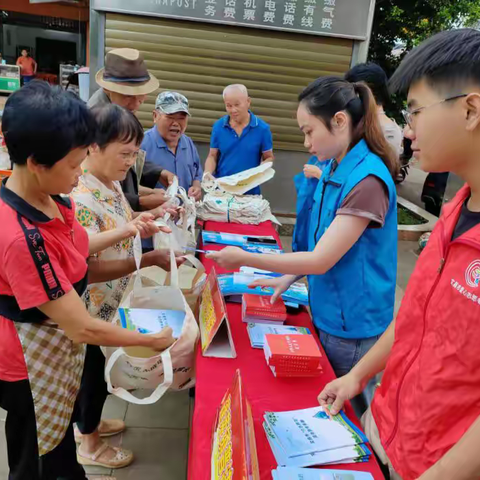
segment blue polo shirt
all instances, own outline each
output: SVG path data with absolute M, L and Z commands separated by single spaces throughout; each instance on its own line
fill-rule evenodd
M 244 129 L 239 137 L 235 131 L 229 124 L 230 117 L 227 115 L 221 118 L 213 125 L 210 147 L 219 150 L 216 171 L 214 175 L 219 178 L 241 172 L 260 165 L 263 153 L 273 149 L 272 136 L 269 125 L 250 111 L 250 122 Z M 260 188 L 256 187 L 246 194 L 260 194 Z
M 188 136 L 184 135 L 180 137 L 177 149 L 176 154 L 169 150 L 167 144 L 161 136 L 156 126 L 155 126 L 147 132 L 141 145 L 141 149 L 146 152 L 146 160 L 155 164 L 175 174 L 179 180 L 179 185 L 183 187 L 187 192 L 192 185 L 194 180 L 202 180 L 203 173 L 198 152 L 196 146 Z M 162 184 L 158 183 L 157 188 L 165 188 Z

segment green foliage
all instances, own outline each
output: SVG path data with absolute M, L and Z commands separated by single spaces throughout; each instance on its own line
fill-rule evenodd
M 480 0 L 377 0 L 376 4 L 374 21 L 369 52 L 369 61 L 379 63 L 390 78 L 405 54 L 415 46 L 425 39 L 438 32 L 443 30 L 462 27 L 473 27 L 480 28 Z M 399 113 L 403 99 L 393 98 L 393 104 L 386 107 L 387 112 L 401 121 Z M 405 52 L 399 56 L 392 55 L 392 50 L 397 42 L 402 42 L 406 45 Z

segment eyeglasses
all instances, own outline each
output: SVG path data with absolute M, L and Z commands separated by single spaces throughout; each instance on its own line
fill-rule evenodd
M 139 152 L 137 151 L 133 151 L 135 152 L 127 153 L 120 153 L 120 157 L 125 161 L 134 160 L 136 160 Z
M 412 111 L 404 110 L 401 112 L 403 116 L 405 121 L 411 129 L 413 126 L 415 117 L 419 113 L 424 110 L 434 106 L 448 102 L 454 100 L 468 96 L 470 94 L 459 94 L 434 103 L 430 105 L 418 108 Z

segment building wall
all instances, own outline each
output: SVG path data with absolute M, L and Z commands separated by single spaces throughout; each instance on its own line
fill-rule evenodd
M 0 0 L 0 9 L 10 11 L 25 13 L 33 15 L 48 16 L 83 21 L 88 21 L 89 17 L 89 9 L 87 5 L 82 6 L 54 3 L 44 3 L 32 4 L 27 0 Z
M 53 30 L 48 30 L 23 26 L 11 25 L 3 25 L 3 57 L 10 63 L 15 63 L 17 53 L 16 49 L 18 45 L 26 46 L 35 49 L 36 47 L 36 38 L 43 38 L 51 40 L 66 41 L 76 43 L 77 49 L 77 61 L 82 60 L 82 46 L 81 35 L 72 33 Z M 41 65 L 38 67 L 41 69 Z

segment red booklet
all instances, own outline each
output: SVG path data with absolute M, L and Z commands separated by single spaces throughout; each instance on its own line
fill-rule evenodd
M 301 372 L 295 370 L 283 369 L 276 368 L 275 366 L 270 366 L 270 368 L 275 377 L 279 378 L 298 377 L 306 378 L 309 377 L 316 377 L 322 374 L 324 370 L 319 366 L 318 370 L 313 370 Z
M 318 375 L 321 371 L 320 365 L 321 353 L 316 341 L 312 335 L 281 335 L 267 334 L 265 337 L 264 351 L 267 362 L 277 376 L 292 376 L 296 373 L 304 375 L 305 374 Z
M 273 304 L 270 303 L 271 297 L 252 294 L 244 294 L 242 301 L 242 317 L 244 322 L 249 323 L 284 323 L 287 317 L 286 307 L 282 298 L 280 298 Z

